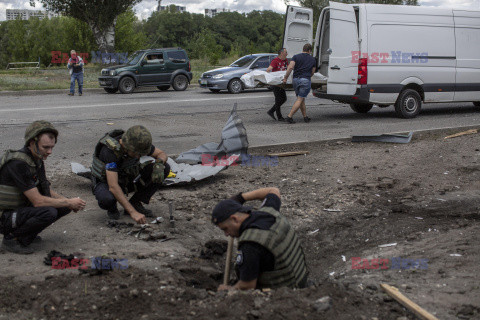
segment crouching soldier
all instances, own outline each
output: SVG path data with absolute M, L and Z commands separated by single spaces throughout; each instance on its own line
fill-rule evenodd
M 66 215 L 72 210 L 76 212 L 85 208 L 85 201 L 79 198 L 68 199 L 51 190 L 45 173 L 44 162 L 51 153 L 57 141 L 58 131 L 48 121 L 35 121 L 27 127 L 25 134 L 25 146 L 18 151 L 10 150 L 5 153 L 0 161 L 0 198 L 1 230 L 4 235 L 3 246 L 6 250 L 16 253 L 27 254 L 35 252 L 29 245 L 33 242 L 38 242 L 42 239 L 37 235 L 55 221 Z
M 146 217 L 154 216 L 151 210 L 144 207 L 142 203 L 148 204 L 152 196 L 159 188 L 164 180 L 168 176 L 170 169 L 166 163 L 167 159 L 166 153 L 152 145 L 152 137 L 150 133 L 145 127 L 138 125 L 130 128 L 125 132 L 121 130 L 113 130 L 100 139 L 95 149 L 92 166 L 93 186 L 93 191 L 100 207 L 107 211 L 108 217 L 117 220 L 121 216 L 117 206 L 117 201 L 133 219 L 140 224 L 146 223 Z M 155 162 L 146 162 L 142 164 L 139 160 L 141 156 L 150 156 L 155 158 Z M 129 192 L 136 192 L 128 201 L 127 196 Z
M 236 260 L 236 267 L 239 280 L 233 287 L 220 285 L 219 290 L 239 289 L 243 290 L 247 289 L 276 288 L 284 286 L 295 288 L 302 288 L 306 286 L 308 273 L 303 252 L 296 234 L 286 218 L 279 213 L 281 203 L 279 190 L 275 188 L 263 188 L 245 193 L 240 193 L 230 199 L 221 201 L 214 209 L 212 215 L 212 222 L 218 226 L 226 235 L 238 238 L 238 252 Z M 257 211 L 253 211 L 251 207 L 243 206 L 244 202 L 251 200 L 263 200 L 263 204 Z

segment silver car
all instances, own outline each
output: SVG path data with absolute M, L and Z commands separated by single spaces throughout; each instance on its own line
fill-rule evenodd
M 278 55 L 273 53 L 264 53 L 260 54 L 253 54 L 242 57 L 234 62 L 229 66 L 216 69 L 210 70 L 202 74 L 199 80 L 200 87 L 208 89 L 213 92 L 218 92 L 222 90 L 228 90 L 229 92 L 234 94 L 242 92 L 244 89 L 243 83 L 240 79 L 241 76 L 254 70 L 266 70 L 270 64 L 270 62 Z

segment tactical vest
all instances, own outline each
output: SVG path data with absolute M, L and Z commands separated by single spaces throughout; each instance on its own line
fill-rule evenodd
M 14 186 L 0 185 L 0 212 L 4 210 L 12 210 L 30 205 L 30 202 L 20 189 Z M 28 165 L 31 172 L 34 176 L 36 173 L 37 167 L 34 161 L 30 156 L 23 152 L 19 151 L 12 150 L 8 150 L 0 160 L 0 170 L 10 161 L 15 160 L 19 160 L 24 162 Z M 36 184 L 38 187 L 39 182 L 37 179 Z
M 254 242 L 260 244 L 271 252 L 275 259 L 274 270 L 261 273 L 257 281 L 257 288 L 276 288 L 284 286 L 291 287 L 299 287 L 301 282 L 305 280 L 308 273 L 305 260 L 304 254 L 299 241 L 293 229 L 285 217 L 281 216 L 279 212 L 270 207 L 263 207 L 260 211 L 269 213 L 276 218 L 276 222 L 267 230 L 263 230 L 255 228 L 246 229 L 239 238 L 239 245 L 243 242 Z
M 106 182 L 106 163 L 105 163 L 99 159 L 99 155 L 102 148 L 104 146 L 113 151 L 117 158 L 123 159 L 121 167 L 118 167 L 119 183 L 120 186 L 125 187 L 128 182 L 133 180 L 139 176 L 141 167 L 139 159 L 128 157 L 125 158 L 125 155 L 119 142 L 116 138 L 124 134 L 124 130 L 113 130 L 100 139 L 95 149 L 91 170 L 92 170 L 92 175 L 99 181 Z

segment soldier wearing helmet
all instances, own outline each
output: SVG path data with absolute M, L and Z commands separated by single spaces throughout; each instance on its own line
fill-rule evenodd
M 71 211 L 77 212 L 85 207 L 85 201 L 79 198 L 67 199 L 52 190 L 45 174 L 44 162 L 51 153 L 57 141 L 58 132 L 51 123 L 44 121 L 35 121 L 27 127 L 25 134 L 25 146 L 19 150 L 8 150 L 0 160 L 0 206 L 1 222 L 0 231 L 4 234 L 3 247 L 9 251 L 24 254 L 33 253 L 32 242 L 38 242 L 42 239 L 37 235 L 51 224 Z
M 93 186 L 93 192 L 101 209 L 107 210 L 108 218 L 116 220 L 120 218 L 120 213 L 117 206 L 117 201 L 125 209 L 125 213 L 130 215 L 133 220 L 140 224 L 146 223 L 146 217 L 154 217 L 152 211 L 144 207 L 142 203 L 147 204 L 163 182 L 164 178 L 168 176 L 170 168 L 166 162 L 167 158 L 166 153 L 152 145 L 152 137 L 149 131 L 143 126 L 137 125 L 130 128 L 125 132 L 121 130 L 113 130 L 100 139 L 95 149 L 92 166 Z M 155 162 L 139 163 L 140 156 L 149 156 L 154 158 Z M 129 201 L 127 197 L 129 192 L 135 192 Z

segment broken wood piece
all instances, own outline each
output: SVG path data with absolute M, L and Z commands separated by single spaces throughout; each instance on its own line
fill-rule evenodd
M 387 293 L 391 297 L 411 311 L 421 319 L 426 320 L 438 320 L 438 319 L 402 294 L 398 289 L 387 284 L 379 284 Z
M 224 285 L 228 285 L 228 284 L 230 277 L 231 262 L 233 249 L 234 242 L 234 238 L 230 236 L 229 237 L 226 261 L 223 282 Z
M 457 137 L 465 135 L 475 134 L 478 133 L 478 129 L 473 129 L 469 130 L 461 132 L 451 135 L 445 137 L 444 139 L 448 139 Z
M 293 151 L 291 152 L 287 152 L 273 153 L 267 154 L 268 156 L 273 157 L 275 156 L 280 157 L 294 156 L 299 155 L 305 155 L 311 153 L 308 151 Z

